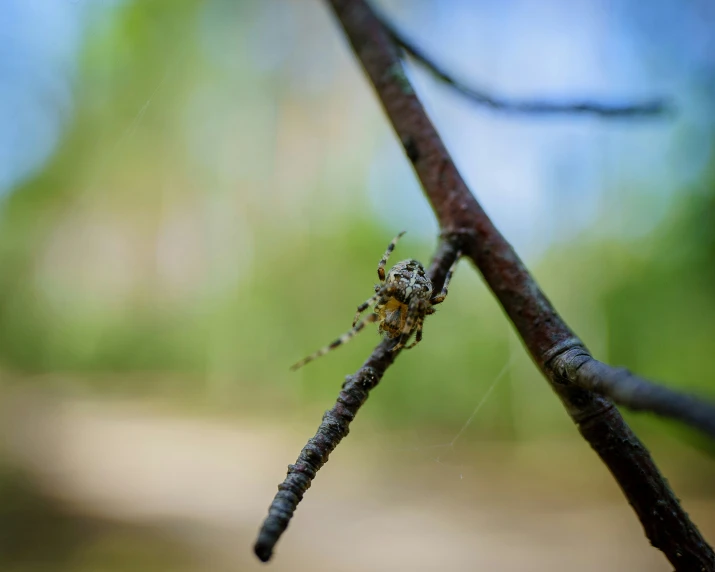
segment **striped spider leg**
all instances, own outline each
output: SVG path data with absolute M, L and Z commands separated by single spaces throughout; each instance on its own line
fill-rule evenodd
M 375 304 L 379 300 L 384 297 L 391 297 L 394 291 L 394 286 L 388 285 L 383 285 L 375 295 L 359 306 L 360 310 L 354 321 L 351 329 L 328 345 L 293 365 L 290 369 L 294 371 L 302 367 L 308 363 L 324 355 L 349 341 L 363 329 L 365 325 L 378 321 L 381 319 L 379 314 L 375 313 L 367 315 L 364 319 L 358 322 L 360 312 Z
M 328 345 L 310 355 L 293 365 L 290 369 L 295 371 L 310 362 L 324 355 L 342 345 L 346 343 L 361 331 L 365 325 L 379 320 L 379 315 L 374 313 L 367 316 L 347 332 Z
M 402 348 L 414 331 L 415 333 L 415 340 L 404 349 L 410 349 L 416 346 L 422 339 L 423 324 L 425 316 L 435 313 L 434 306 L 443 302 L 447 296 L 450 281 L 461 255 L 461 251 L 459 251 L 454 262 L 446 274 L 442 290 L 440 294 L 427 300 L 421 298 L 412 298 L 409 305 L 407 314 L 403 328 L 399 335 L 400 338 L 398 342 L 391 350 L 392 351 Z
M 415 340 L 406 349 L 412 348 L 421 341 L 425 316 L 435 313 L 433 306 L 443 302 L 447 295 L 449 282 L 461 254 L 458 252 L 457 258 L 445 277 L 444 285 L 439 295 L 433 297 L 433 286 L 421 263 L 413 258 L 396 263 L 385 275 L 385 266 L 398 241 L 405 232 L 403 231 L 391 241 L 378 265 L 377 271 L 380 284 L 375 286 L 375 294 L 359 305 L 351 329 L 333 342 L 293 365 L 290 370 L 295 370 L 324 355 L 349 341 L 369 323 L 378 322 L 380 333 L 391 339 L 397 339 L 391 351 L 403 348 L 414 332 Z M 361 313 L 374 305 L 374 311 L 360 320 Z
M 428 301 L 423 299 L 413 298 L 408 307 L 404 325 L 398 335 L 398 342 L 392 347 L 390 351 L 395 351 L 402 348 L 411 336 L 415 331 L 415 341 L 404 349 L 410 349 L 417 345 L 422 339 L 422 327 L 425 315 L 434 312 Z
M 402 231 L 391 241 L 378 264 L 377 271 L 378 277 L 380 284 L 375 286 L 376 294 L 358 306 L 356 314 L 353 323 L 353 328 L 358 320 L 361 313 L 368 308 L 375 304 L 379 298 L 384 292 L 381 293 L 385 286 L 385 266 L 398 241 L 407 231 Z
M 377 273 L 381 284 L 384 284 L 385 280 L 385 267 L 388 260 L 390 256 L 397 244 L 399 240 L 407 231 L 402 231 L 394 238 L 388 246 L 382 258 L 378 264 Z
M 442 290 L 439 295 L 438 295 L 430 299 L 430 306 L 434 306 L 442 303 L 446 299 L 450 282 L 455 270 L 458 263 L 462 255 L 461 249 L 457 254 L 455 260 L 449 269 L 445 277 Z

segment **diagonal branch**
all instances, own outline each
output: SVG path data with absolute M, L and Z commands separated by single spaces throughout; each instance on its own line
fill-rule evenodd
M 301 452 L 295 464 L 289 465 L 286 478 L 278 487 L 278 492 L 269 508 L 269 513 L 262 526 L 254 547 L 254 552 L 261 561 L 266 562 L 270 559 L 276 544 L 287 527 L 297 507 L 319 470 L 328 460 L 330 454 L 348 433 L 350 424 L 360 408 L 368 398 L 369 392 L 377 386 L 385 372 L 402 350 L 391 351 L 396 341 L 392 339 L 385 339 L 376 348 L 356 374 L 347 377 L 344 383 L 334 406 L 324 414 L 323 419 L 314 437 L 310 439 Z M 457 257 L 457 250 L 449 239 L 442 239 L 429 271 L 430 278 L 437 292 L 440 289 L 451 266 Z
M 609 399 L 590 390 L 595 387 L 589 373 L 603 371 L 586 365 L 594 361 L 582 343 L 560 317 L 509 244 L 493 224 L 464 182 L 405 74 L 398 47 L 365 0 L 328 0 L 347 36 L 413 166 L 438 219 L 442 232 L 457 237 L 456 246 L 472 259 L 516 328 L 524 344 L 582 434 L 609 469 L 637 514 L 651 543 L 662 551 L 677 570 L 715 570 L 715 554 L 682 508 L 645 447 L 631 431 Z M 579 368 L 569 367 L 569 358 L 578 352 L 581 363 Z M 598 389 L 613 392 L 613 384 L 603 382 Z
M 323 419 L 314 437 L 310 439 L 300 453 L 295 463 L 288 466 L 287 476 L 279 486 L 266 518 L 263 523 L 254 547 L 254 552 L 262 562 L 267 562 L 272 556 L 275 546 L 287 527 L 304 494 L 310 487 L 317 473 L 328 460 L 330 454 L 349 432 L 349 426 L 360 408 L 368 398 L 370 390 L 377 386 L 387 367 L 393 363 L 397 352 L 391 352 L 392 340 L 385 339 L 375 349 L 371 355 L 355 375 L 347 376 L 334 406 L 324 414 Z
M 662 98 L 656 98 L 644 101 L 624 104 L 612 104 L 590 100 L 557 102 L 552 100 L 527 99 L 512 99 L 491 94 L 485 90 L 472 87 L 457 79 L 429 56 L 420 48 L 398 31 L 382 17 L 378 17 L 383 27 L 394 42 L 435 77 L 477 104 L 490 108 L 496 111 L 517 114 L 544 115 L 569 114 L 595 115 L 607 118 L 624 118 L 647 117 L 662 115 L 672 110 L 670 104 Z

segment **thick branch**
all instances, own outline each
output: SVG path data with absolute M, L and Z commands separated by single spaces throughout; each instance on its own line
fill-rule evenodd
M 380 18 L 382 25 L 395 43 L 439 80 L 447 84 L 473 102 L 496 111 L 517 114 L 543 115 L 566 114 L 594 115 L 609 118 L 630 118 L 662 115 L 671 110 L 667 102 L 661 98 L 632 103 L 616 104 L 587 100 L 559 102 L 551 100 L 523 99 L 511 99 L 491 94 L 485 90 L 470 87 L 453 76 L 412 42 L 407 39 L 383 18 Z
M 319 470 L 328 460 L 330 454 L 348 433 L 350 424 L 360 408 L 368 398 L 369 393 L 380 381 L 386 370 L 394 361 L 401 350 L 391 351 L 397 340 L 386 338 L 376 348 L 356 374 L 347 377 L 345 382 L 333 408 L 327 411 L 315 435 L 302 450 L 295 464 L 289 465 L 286 478 L 278 487 L 278 492 L 269 508 L 269 513 L 263 524 L 253 550 L 261 561 L 266 562 L 271 558 L 275 546 L 288 525 L 297 507 Z M 447 273 L 457 255 L 457 250 L 448 239 L 441 241 L 429 271 L 430 277 L 437 291 L 441 288 Z
M 579 378 L 563 378 L 563 367 L 555 368 L 560 356 L 575 348 L 588 355 L 583 345 L 556 312 L 512 248 L 493 224 L 465 184 L 405 75 L 398 48 L 379 20 L 364 0 L 329 0 L 358 58 L 374 87 L 387 115 L 403 145 L 444 232 L 459 237 L 458 247 L 472 259 L 513 323 L 528 350 L 586 439 L 608 467 L 636 512 L 651 543 L 663 551 L 677 570 L 715 570 L 715 555 L 682 508 L 655 465 L 648 451 L 630 430 L 610 400 L 578 385 Z

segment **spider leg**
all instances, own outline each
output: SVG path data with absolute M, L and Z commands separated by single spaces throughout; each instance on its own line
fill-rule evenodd
M 378 265 L 377 271 L 380 282 L 383 283 L 385 279 L 385 267 L 390 255 L 393 251 L 399 239 L 404 235 L 406 231 L 402 231 L 394 238 L 388 246 L 383 256 Z
M 398 342 L 390 351 L 395 351 L 403 347 L 406 342 L 409 338 L 415 326 L 415 321 L 419 322 L 422 318 L 424 307 L 424 300 L 413 300 L 408 307 L 408 311 L 404 326 L 403 328 Z
M 356 325 L 362 312 L 375 304 L 382 296 L 387 295 L 392 295 L 396 289 L 394 285 L 383 285 L 377 290 L 375 295 L 374 295 L 358 306 L 353 322 L 353 328 Z
M 380 298 L 384 292 L 385 288 L 381 288 L 381 290 L 364 302 L 357 307 L 357 310 L 353 321 L 352 326 L 355 327 L 359 319 L 362 312 L 375 304 Z
M 350 330 L 327 346 L 324 347 L 307 357 L 293 365 L 290 369 L 294 371 L 302 367 L 308 363 L 326 354 L 332 350 L 346 343 L 362 330 L 365 325 L 379 320 L 379 315 L 375 314 L 370 314 L 357 324 Z
M 446 299 L 448 293 L 448 289 L 451 278 L 455 270 L 461 256 L 461 251 L 457 253 L 455 261 L 450 268 L 446 275 L 443 287 L 441 293 L 437 296 L 431 299 L 430 302 L 433 306 L 441 303 Z
M 409 345 L 405 347 L 405 350 L 408 350 L 414 347 L 422 340 L 422 336 L 424 319 L 420 318 L 417 322 L 416 329 L 416 336 L 414 341 Z

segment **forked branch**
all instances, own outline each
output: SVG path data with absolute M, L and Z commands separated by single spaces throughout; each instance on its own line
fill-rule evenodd
M 367 399 L 370 391 L 378 384 L 386 370 L 393 362 L 402 349 L 394 349 L 396 340 L 387 338 L 376 347 L 371 355 L 359 370 L 353 376 L 347 376 L 334 406 L 324 414 L 323 420 L 314 437 L 310 439 L 301 452 L 295 464 L 289 465 L 287 475 L 269 508 L 269 513 L 262 526 L 253 549 L 261 561 L 266 562 L 270 559 L 276 544 L 287 527 L 297 507 L 319 470 L 328 460 L 329 455 L 348 433 L 350 424 L 360 408 Z M 429 269 L 429 274 L 436 291 L 442 288 L 449 270 L 458 256 L 457 251 L 450 240 L 443 239 Z
M 445 83 L 471 101 L 495 111 L 514 114 L 543 115 L 569 114 L 592 115 L 608 118 L 626 118 L 649 117 L 663 115 L 670 111 L 672 106 L 662 98 L 655 98 L 650 100 L 620 104 L 591 100 L 566 101 L 562 102 L 544 99 L 511 99 L 491 93 L 486 90 L 469 86 L 458 79 L 395 28 L 383 16 L 379 18 L 385 30 L 396 44 L 437 79 Z
M 405 74 L 398 46 L 365 0 L 328 0 L 348 38 L 411 162 L 438 219 L 442 232 L 454 238 L 454 245 L 471 258 L 513 323 L 527 349 L 585 438 L 610 470 L 637 514 L 651 543 L 662 551 L 677 570 L 715 570 L 715 554 L 682 508 L 645 447 L 632 432 L 610 400 L 594 390 L 622 400 L 625 405 L 675 416 L 709 432 L 707 419 L 715 416 L 715 408 L 701 401 L 699 415 L 689 415 L 686 410 L 693 402 L 682 399 L 678 416 L 673 414 L 672 407 L 646 407 L 638 392 L 624 391 L 612 368 L 594 360 L 581 342 L 560 317 L 509 244 L 493 224 L 464 182 Z M 652 404 L 661 398 L 651 391 L 648 398 Z M 629 383 L 638 383 L 639 379 L 631 378 Z M 579 366 L 572 365 L 576 355 Z
M 714 407 L 693 397 L 682 395 L 637 377 L 627 372 L 596 361 L 555 311 L 504 237 L 499 233 L 463 181 L 403 72 L 398 45 L 419 59 L 419 54 L 391 30 L 387 30 L 364 0 L 329 0 L 339 19 L 415 169 L 440 223 L 443 238 L 429 273 L 436 288 L 440 287 L 459 250 L 471 257 L 514 324 L 522 340 L 583 435 L 608 467 L 636 512 L 651 543 L 663 551 L 677 570 L 715 570 L 715 554 L 685 513 L 645 449 L 604 394 L 633 409 L 644 409 L 679 419 L 713 435 Z M 260 560 L 267 561 L 307 488 L 338 443 L 347 435 L 350 422 L 400 351 L 391 351 L 394 341 L 384 340 L 356 374 L 347 378 L 334 407 L 326 413 L 316 435 L 308 442 L 277 492 L 254 549 Z M 616 116 L 621 113 L 603 112 L 583 106 L 577 110 Z M 425 60 L 439 74 L 439 69 Z
M 646 411 L 681 421 L 715 438 L 715 412 L 713 405 L 695 396 L 676 391 L 638 376 L 626 369 L 611 366 L 595 359 L 581 346 L 575 346 L 555 358 L 551 366 L 557 375 L 579 386 L 607 396 L 617 403 L 635 411 Z

